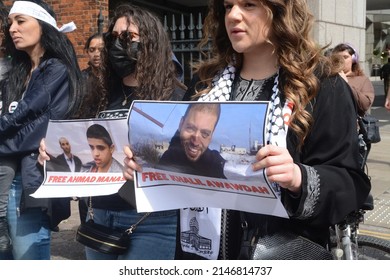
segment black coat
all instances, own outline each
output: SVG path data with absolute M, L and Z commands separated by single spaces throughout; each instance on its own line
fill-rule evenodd
M 43 181 L 43 174 L 41 168 L 37 162 L 39 144 L 41 139 L 45 137 L 49 119 L 64 119 L 68 108 L 68 103 L 70 90 L 69 77 L 66 66 L 59 59 L 51 58 L 41 62 L 39 66 L 33 71 L 24 96 L 22 100 L 18 100 L 18 105 L 13 113 L 4 112 L 0 120 L 0 156 L 13 155 L 17 155 L 21 158 L 19 164 L 21 170 L 23 190 L 23 194 L 20 207 L 21 211 L 26 208 L 40 207 L 46 209 L 51 219 L 51 226 L 55 227 L 61 219 L 65 219 L 70 212 L 60 213 L 57 218 L 52 206 L 56 202 L 51 199 L 43 198 L 37 199 L 30 196 L 38 189 Z M 12 93 L 6 92 L 3 88 L 3 96 L 11 97 Z
M 311 103 L 308 111 L 312 113 L 314 123 L 311 128 L 310 134 L 306 137 L 302 150 L 298 149 L 296 136 L 292 130 L 288 130 L 287 139 L 287 147 L 295 163 L 300 167 L 302 174 L 302 190 L 300 196 L 291 195 L 287 190 L 281 189 L 281 200 L 289 215 L 290 219 L 285 219 L 277 217 L 257 214 L 246 214 L 250 227 L 258 227 L 260 235 L 270 234 L 289 229 L 318 243 L 325 246 L 328 240 L 330 226 L 342 221 L 347 214 L 361 207 L 370 192 L 371 186 L 369 179 L 359 167 L 359 151 L 356 118 L 357 114 L 350 87 L 340 76 L 331 77 L 321 79 L 320 87 L 315 100 Z M 230 220 L 229 232 L 235 232 L 235 236 L 240 236 L 241 222 L 237 215 L 233 215 L 234 219 Z M 189 100 L 194 93 L 194 87 L 190 87 L 184 99 Z M 237 250 L 240 242 L 236 239 L 229 244 Z M 261 96 L 271 96 L 270 92 L 266 93 Z M 280 86 L 284 81 L 279 81 Z

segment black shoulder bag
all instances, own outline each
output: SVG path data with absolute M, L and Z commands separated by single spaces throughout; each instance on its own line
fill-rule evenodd
M 90 196 L 89 210 L 90 218 L 87 222 L 80 225 L 77 230 L 76 235 L 76 240 L 80 243 L 97 251 L 102 253 L 109 254 L 120 255 L 126 252 L 130 245 L 130 240 L 129 235 L 132 234 L 138 225 L 152 213 L 149 212 L 141 217 L 139 221 L 131 226 L 127 229 L 123 231 L 116 230 L 106 226 L 95 223 L 93 219 L 92 198 Z
M 377 143 L 381 141 L 381 138 L 379 128 L 379 120 L 373 116 L 369 114 L 366 114 L 362 117 L 358 117 L 358 120 L 360 132 L 363 136 L 363 140 L 368 144 L 370 144 Z

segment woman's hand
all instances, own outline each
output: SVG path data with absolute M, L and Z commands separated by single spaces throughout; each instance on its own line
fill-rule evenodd
M 338 74 L 348 83 L 348 79 L 346 74 L 342 71 Z
M 287 189 L 292 192 L 296 193 L 300 192 L 301 188 L 302 175 L 299 166 L 293 162 L 293 160 L 287 149 L 273 145 L 266 145 L 259 150 L 256 155 L 256 162 L 252 166 L 253 170 L 256 171 L 264 168 L 269 181 L 278 183 L 281 187 Z
M 124 148 L 124 152 L 126 156 L 125 160 L 124 158 L 124 163 L 123 174 L 126 180 L 134 180 L 134 171 L 142 172 L 142 169 L 140 165 L 138 165 L 135 161 L 134 156 L 129 146 L 125 146 Z
M 46 151 L 45 138 L 41 139 L 39 149 L 38 161 L 43 167 L 44 161 L 48 160 L 46 161 L 50 160 L 50 158 L 47 154 Z

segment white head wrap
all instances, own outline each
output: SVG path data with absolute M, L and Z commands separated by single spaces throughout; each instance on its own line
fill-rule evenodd
M 9 15 L 17 13 L 27 15 L 35 18 L 45 22 L 49 24 L 55 28 L 59 31 L 65 33 L 74 31 L 76 28 L 76 26 L 73 21 L 69 23 L 65 24 L 60 28 L 57 27 L 57 25 L 56 21 L 44 8 L 37 4 L 32 2 L 26 1 L 15 1 L 9 13 Z

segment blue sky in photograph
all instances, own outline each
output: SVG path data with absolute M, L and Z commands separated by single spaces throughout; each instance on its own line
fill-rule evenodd
M 236 145 L 238 147 L 249 148 L 249 143 L 257 140 L 262 144 L 264 125 L 264 117 L 268 106 L 268 102 L 223 102 L 221 108 L 221 116 L 216 128 L 210 148 L 214 149 L 218 149 L 221 144 L 228 146 Z M 171 138 L 177 130 L 181 118 L 184 114 L 189 102 L 158 102 L 136 101 L 133 105 L 151 118 L 146 117 L 139 113 L 133 110 L 130 111 L 129 122 L 130 127 L 129 132 L 130 143 L 134 143 L 153 140 L 159 142 L 164 141 L 169 142 Z

